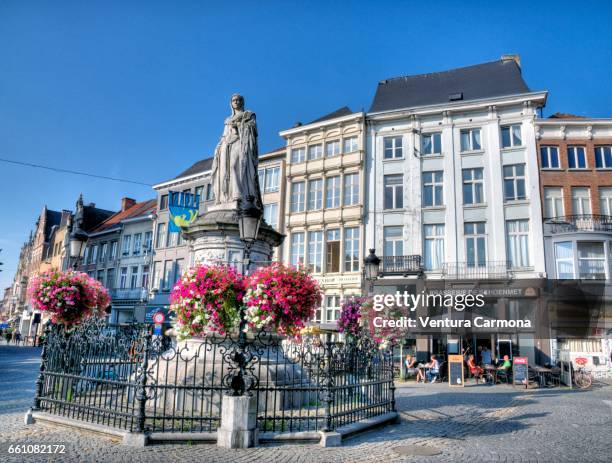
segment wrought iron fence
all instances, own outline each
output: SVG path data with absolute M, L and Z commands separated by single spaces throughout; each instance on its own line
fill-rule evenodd
M 330 335 L 308 337 L 299 341 L 284 339 L 272 333 L 263 332 L 240 339 L 229 336 L 211 336 L 179 342 L 168 342 L 169 338 L 153 335 L 150 324 L 110 328 L 101 320 L 89 320 L 70 333 L 57 325 L 47 329 L 35 401 L 35 409 L 71 418 L 136 432 L 214 432 L 220 424 L 222 395 L 235 393 L 237 371 L 243 371 L 241 377 L 247 381 L 245 390 L 256 397 L 258 426 L 261 432 L 285 432 L 330 430 L 374 416 L 395 410 L 392 349 L 382 350 L 367 336 L 348 343 L 333 342 Z
M 474 262 L 451 262 L 443 264 L 443 276 L 447 279 L 505 279 L 510 277 L 509 263 L 505 261 L 476 261 Z
M 606 215 L 583 214 L 581 215 L 573 215 L 556 217 L 548 220 L 546 222 L 551 228 L 551 234 L 580 231 L 591 231 L 595 232 L 599 231 L 608 232 L 612 231 L 612 216 Z
M 422 259 L 420 255 L 402 255 L 398 256 L 382 256 L 382 272 L 388 274 L 420 274 L 423 270 Z

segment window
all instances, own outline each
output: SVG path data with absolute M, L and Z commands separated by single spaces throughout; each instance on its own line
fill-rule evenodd
M 111 242 L 110 253 L 110 258 L 111 260 L 115 260 L 117 256 L 118 241 L 113 241 Z
M 326 231 L 326 273 L 336 273 L 340 271 L 340 229 L 331 229 Z
M 558 151 L 558 147 L 554 146 L 542 146 L 540 149 L 540 155 L 541 165 L 542 169 L 559 169 L 560 167 Z
M 100 261 L 103 262 L 108 258 L 108 243 L 104 242 L 106 243 L 102 243 L 101 248 L 100 257 Z
M 83 259 L 83 263 L 86 264 L 89 262 L 89 258 L 91 253 L 91 249 L 90 246 L 86 246 Z
M 347 206 L 359 204 L 359 173 L 355 173 L 351 174 L 344 174 L 344 205 Z
M 259 169 L 258 172 L 258 181 L 261 189 L 262 187 L 262 190 L 264 185 L 265 179 L 265 169 Z
M 291 212 L 303 212 L 305 205 L 305 182 L 303 181 L 292 183 L 291 200 Z
M 96 263 L 98 258 L 98 246 L 97 244 L 93 246 L 92 245 L 91 259 L 91 263 Z
M 403 256 L 403 226 L 387 226 L 383 228 L 384 243 L 383 254 L 385 257 L 390 256 Z
M 104 284 L 104 270 L 98 270 L 97 273 L 96 279 L 102 284 Z
M 110 267 L 107 271 L 106 278 L 106 285 L 105 285 L 107 289 L 114 289 L 115 287 L 115 269 Z
M 612 187 L 599 187 L 600 201 L 600 213 L 603 215 L 612 216 Z
M 509 220 L 506 222 L 507 244 L 507 252 L 509 265 L 513 268 L 521 268 L 530 266 L 529 245 L 529 220 Z
M 464 152 L 480 150 L 482 149 L 481 140 L 481 132 L 479 128 L 474 128 L 472 129 L 464 129 L 460 131 L 460 137 L 461 151 Z
M 502 148 L 507 148 L 520 146 L 522 145 L 521 128 L 520 124 L 514 124 L 507 126 L 502 126 L 501 129 Z
M 174 267 L 172 260 L 168 260 L 164 262 L 164 269 L 162 286 L 162 290 L 167 291 L 171 288 L 172 281 L 173 265 Z
M 432 155 L 441 154 L 441 133 L 437 132 L 435 133 L 423 134 L 421 138 L 421 155 Z
M 172 247 L 177 245 L 178 243 L 179 232 L 171 232 L 168 226 L 168 232 L 166 238 L 166 247 Z
M 468 205 L 475 204 L 480 204 L 484 203 L 483 180 L 483 168 L 475 168 L 471 169 L 463 169 L 462 173 L 463 181 L 463 196 L 464 204 Z
M 323 183 L 322 179 L 312 179 L 314 180 L 309 180 L 308 185 L 309 189 L 308 194 L 308 210 L 317 210 L 322 208 Z
M 333 322 L 338 320 L 340 312 L 340 295 L 332 295 L 330 296 L 325 296 L 326 323 Z
M 303 148 L 296 148 L 291 150 L 291 162 L 294 163 L 300 163 L 305 161 L 305 148 L 301 147 Z
M 184 259 L 178 259 L 175 261 L 174 268 L 174 276 L 173 278 L 171 287 L 174 286 L 177 281 L 182 277 L 184 270 Z
M 399 209 L 403 208 L 403 174 L 396 174 L 392 175 L 384 175 L 384 203 L 383 205 L 384 209 Z
M 149 284 L 149 278 L 150 266 L 148 265 L 143 265 L 142 269 L 141 278 L 141 287 L 144 288 L 148 288 Z
M 213 185 L 209 183 L 209 184 L 206 185 L 206 201 L 210 201 L 214 199 L 214 194 Z
M 322 269 L 323 245 L 323 232 L 321 231 L 308 232 L 308 264 L 311 271 L 315 273 L 321 273 Z
M 153 274 L 152 287 L 155 289 L 159 289 L 163 286 L 161 281 L 162 275 L 160 274 L 161 270 L 161 266 L 162 264 L 159 260 L 158 262 L 154 262 L 153 270 Z
M 323 155 L 322 146 L 321 144 L 315 144 L 317 145 L 312 145 L 308 147 L 308 159 L 310 160 L 314 160 L 322 158 Z
M 144 236 L 144 248 L 145 252 L 149 252 L 151 251 L 152 243 L 152 231 L 147 231 Z
M 354 272 L 359 271 L 360 266 L 359 253 L 359 228 L 355 227 L 350 228 L 345 228 L 344 233 L 344 245 L 345 263 L 344 270 L 348 272 Z
M 565 242 L 559 242 L 555 243 L 555 257 L 557 278 L 562 279 L 573 279 L 575 274 L 574 269 L 574 259 L 572 241 L 567 241 Z
M 568 162 L 568 169 L 585 169 L 587 166 L 586 160 L 585 149 L 583 146 L 570 146 L 567 148 Z
M 464 231 L 466 246 L 466 258 L 468 267 L 482 267 L 486 265 L 486 245 L 485 222 L 468 222 L 464 224 Z
M 295 266 L 304 265 L 304 235 L 303 231 L 298 233 L 293 233 L 291 236 L 291 242 L 290 257 L 291 265 Z
M 386 137 L 383 139 L 384 143 L 384 159 L 397 159 L 403 157 L 402 140 L 402 136 L 395 136 L 393 137 Z
M 130 252 L 131 236 L 132 235 L 125 235 L 123 238 L 123 242 L 122 255 L 124 256 L 128 256 Z
M 345 138 L 343 141 L 343 152 L 345 153 L 349 153 L 357 151 L 358 149 L 357 137 L 348 137 L 350 138 Z
M 133 266 L 132 268 L 131 266 L 130 283 L 130 289 L 136 289 L 138 284 L 138 273 L 139 267 L 137 266 Z
M 278 203 L 264 204 L 264 218 L 265 222 L 273 228 L 276 229 L 278 228 Z
M 612 169 L 612 146 L 597 146 L 595 149 L 595 154 L 596 168 L 601 169 Z
M 423 172 L 423 207 L 436 206 L 443 206 L 443 171 L 432 171 L 430 172 Z
M 278 191 L 279 187 L 279 179 L 280 167 L 274 167 L 265 169 L 264 176 L 265 178 L 263 184 L 260 178 L 260 185 L 264 186 L 264 192 L 268 193 L 269 192 L 273 192 Z
M 503 167 L 504 183 L 504 201 L 522 200 L 526 199 L 525 178 L 525 168 L 524 164 L 517 164 L 515 165 L 508 165 Z
M 335 176 L 326 178 L 326 208 L 335 208 L 340 206 L 340 199 L 341 189 L 340 180 L 340 176 Z
M 201 202 L 205 199 L 203 193 L 204 188 L 203 186 L 199 186 L 195 188 L 195 196 L 199 198 L 198 201 Z
M 606 262 L 603 242 L 577 242 L 579 278 L 584 279 L 606 279 Z
M 120 270 L 119 288 L 121 289 L 125 289 L 127 285 L 127 278 L 128 268 L 123 266 Z
M 159 208 L 160 210 L 164 210 L 168 208 L 168 196 L 167 194 L 160 196 L 160 203 Z
M 430 225 L 424 225 L 424 264 L 425 270 L 436 270 L 441 268 L 445 259 L 444 256 L 445 249 L 444 248 L 444 231 L 445 227 L 444 224 L 432 224 Z
M 156 247 L 158 248 L 162 248 L 163 246 L 163 241 L 165 236 L 166 224 L 164 223 L 158 223 L 157 228 L 156 243 Z
M 142 233 L 138 233 L 134 235 L 133 255 L 139 255 L 141 251 L 142 241 Z
M 587 187 L 572 187 L 572 206 L 574 215 L 587 215 L 591 214 L 590 189 Z
M 327 157 L 332 157 L 336 156 L 340 154 L 340 141 L 338 140 L 333 140 L 335 141 L 330 141 L 326 143 L 325 148 Z
M 544 218 L 551 218 L 564 216 L 563 194 L 561 187 L 544 187 Z

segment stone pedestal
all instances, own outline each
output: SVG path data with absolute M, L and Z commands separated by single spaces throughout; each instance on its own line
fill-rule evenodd
M 257 445 L 258 441 L 257 435 L 256 410 L 256 398 L 247 396 L 234 397 L 232 396 L 224 396 L 222 400 L 222 406 L 221 425 L 217 432 L 217 444 L 219 447 L 235 449 L 238 448 L 248 448 Z
M 192 265 L 203 264 L 217 264 L 242 262 L 244 255 L 244 244 L 240 239 L 238 218 L 236 210 L 212 207 L 187 228 L 183 232 L 183 236 L 190 242 L 190 261 Z M 273 256 L 274 248 L 280 245 L 284 239 L 284 235 L 278 232 L 262 221 L 259 231 L 258 238 L 252 245 L 250 259 L 254 266 L 267 265 L 271 262 Z

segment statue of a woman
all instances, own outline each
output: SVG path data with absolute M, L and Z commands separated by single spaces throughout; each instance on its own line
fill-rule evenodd
M 258 157 L 257 130 L 255 113 L 244 110 L 244 98 L 238 94 L 233 94 L 231 100 L 232 115 L 225 120 L 223 134 L 216 148 L 212 168 L 212 181 L 216 205 L 228 205 L 231 209 L 235 208 L 238 200 L 245 201 L 251 196 L 256 206 L 261 209 L 261 196 L 258 178 Z

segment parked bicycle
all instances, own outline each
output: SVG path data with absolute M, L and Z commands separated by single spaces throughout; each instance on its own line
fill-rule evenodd
M 588 389 L 592 384 L 593 379 L 591 373 L 584 367 L 589 360 L 583 357 L 579 357 L 575 359 L 576 364 L 580 366 L 574 371 L 572 378 L 575 386 L 581 389 Z

